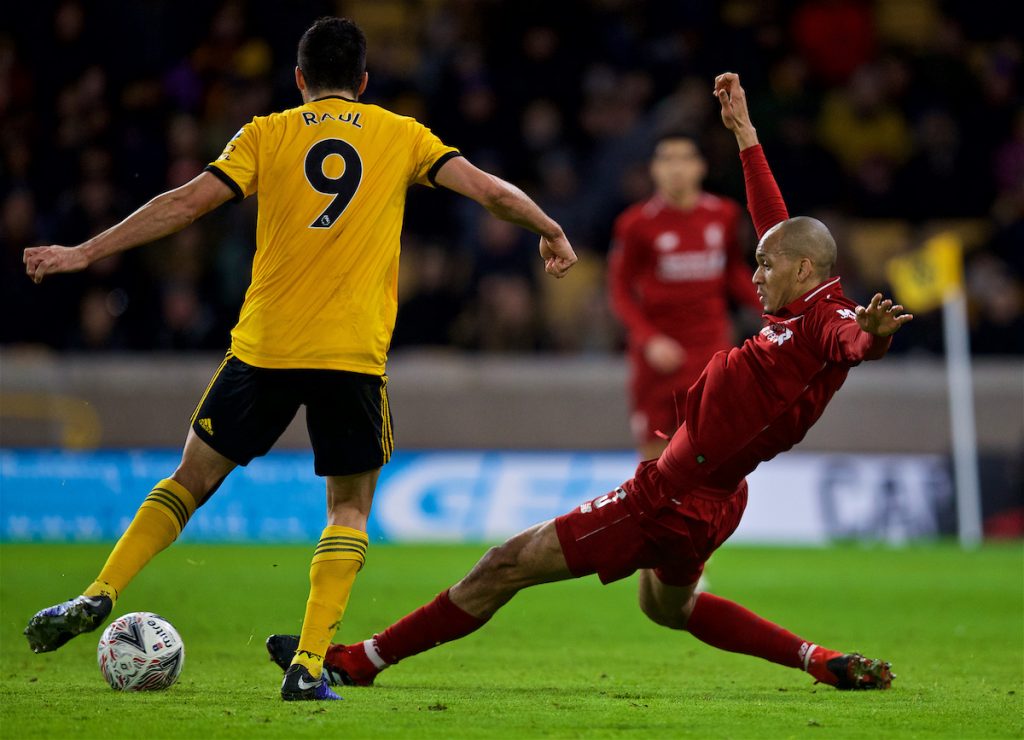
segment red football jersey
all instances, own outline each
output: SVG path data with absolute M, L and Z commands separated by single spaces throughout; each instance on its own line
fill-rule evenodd
M 877 359 L 886 353 L 891 340 L 866 333 L 857 324 L 854 311 L 857 304 L 843 296 L 839 277 L 833 277 L 782 309 L 775 315 L 765 315 L 767 326 L 740 347 L 717 353 L 687 395 L 683 423 L 657 465 L 668 480 L 690 487 L 703 481 L 705 485 L 731 490 L 761 462 L 770 459 L 798 443 L 823 412 L 831 398 L 844 382 L 850 369 L 864 360 Z
M 731 344 L 728 299 L 760 309 L 751 280 L 752 270 L 742 257 L 738 240 L 738 229 L 741 207 L 732 200 L 704 193 L 693 208 L 685 211 L 674 207 L 658 195 L 629 208 L 616 220 L 609 266 L 609 288 L 613 309 L 627 328 L 631 350 L 638 354 L 650 336 L 663 333 L 688 348 L 698 349 L 709 344 L 711 352 Z
M 687 394 L 683 423 L 656 465 L 668 483 L 683 489 L 704 485 L 731 490 L 757 465 L 800 442 L 847 377 L 850 368 L 865 360 L 882 358 L 891 343 L 891 337 L 881 338 L 862 331 L 855 317 L 856 303 L 843 296 L 839 277 L 832 277 L 772 315 L 765 314 L 766 326 L 740 347 L 717 353 Z M 748 206 L 759 237 L 775 224 L 789 217 L 760 145 L 740 152 L 747 186 Z

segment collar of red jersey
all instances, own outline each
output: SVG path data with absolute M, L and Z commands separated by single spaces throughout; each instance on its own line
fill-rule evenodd
M 830 297 L 834 294 L 843 295 L 839 275 L 829 278 L 814 288 L 780 309 L 774 316 L 779 317 L 795 316 L 801 314 L 818 301 Z
M 652 208 L 657 211 L 664 210 L 674 211 L 680 213 L 689 214 L 701 207 L 706 201 L 707 193 L 702 193 L 694 205 L 689 208 L 681 208 L 673 204 L 659 193 L 655 192 L 647 201 L 647 207 Z

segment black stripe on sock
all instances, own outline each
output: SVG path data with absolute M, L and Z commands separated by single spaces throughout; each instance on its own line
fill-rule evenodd
M 338 551 L 342 550 L 346 551 L 357 552 L 361 554 L 365 557 L 366 553 L 366 548 L 353 547 L 353 546 L 342 543 L 337 543 L 337 544 L 318 546 L 314 552 L 314 556 L 323 552 Z
M 166 497 L 174 506 L 186 523 L 190 517 L 190 513 L 188 507 L 182 499 L 171 490 L 163 488 L 154 488 L 150 495 L 158 494 Z
M 183 530 L 185 525 L 179 513 L 166 503 L 166 502 L 151 496 L 146 498 L 148 502 L 158 504 L 159 508 L 169 514 L 177 525 L 179 530 Z
M 314 557 L 325 553 L 334 552 L 352 552 L 363 556 L 364 563 L 365 561 L 365 552 L 357 549 L 344 547 L 337 547 L 333 548 L 329 548 L 319 549 L 314 553 Z
M 316 547 L 317 550 L 324 547 L 328 547 L 343 546 L 350 547 L 361 550 L 365 552 L 368 547 L 364 544 L 356 542 L 346 542 L 335 542 L 319 543 Z
M 321 543 L 317 545 L 316 550 L 319 550 L 326 547 L 348 547 L 365 552 L 367 548 L 365 544 L 346 542 L 333 542 L 331 543 Z
M 156 487 L 152 492 L 158 492 L 167 494 L 172 497 L 175 501 L 179 503 L 186 518 L 189 516 L 188 511 L 188 507 L 184 500 L 174 492 L 172 490 L 160 487 Z
M 159 496 L 154 496 L 152 494 L 146 498 L 147 502 L 155 504 L 162 509 L 169 513 L 180 528 L 184 528 L 184 521 L 179 511 L 170 503 L 165 499 Z
M 323 543 L 327 542 L 344 541 L 363 544 L 365 546 L 367 543 L 367 539 L 357 537 L 345 536 L 333 536 L 329 537 L 322 537 L 319 542 Z
M 160 504 L 174 515 L 180 527 L 183 528 L 187 522 L 187 511 L 181 501 L 171 495 L 165 495 L 154 490 L 145 500 Z

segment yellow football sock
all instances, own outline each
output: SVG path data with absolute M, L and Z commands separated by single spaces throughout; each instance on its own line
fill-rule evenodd
M 105 595 L 115 601 L 126 586 L 153 557 L 172 543 L 179 535 L 196 508 L 195 496 L 173 479 L 164 479 L 158 483 L 143 502 L 130 525 L 114 547 L 98 577 L 83 593 L 88 596 Z
M 345 611 L 356 575 L 364 563 L 368 540 L 366 533 L 352 528 L 332 525 L 325 528 L 315 551 L 310 570 L 311 587 L 304 618 L 298 648 L 292 663 L 304 665 L 313 677 L 317 679 L 321 675 L 325 653 Z

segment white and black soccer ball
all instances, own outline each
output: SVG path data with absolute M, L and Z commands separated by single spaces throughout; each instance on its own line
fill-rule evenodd
M 153 691 L 167 689 L 175 683 L 183 668 L 185 657 L 184 644 L 174 627 L 166 620 L 158 615 L 147 612 L 134 612 L 122 616 L 110 623 L 101 636 L 97 650 L 98 665 L 104 677 L 112 688 L 122 691 Z

